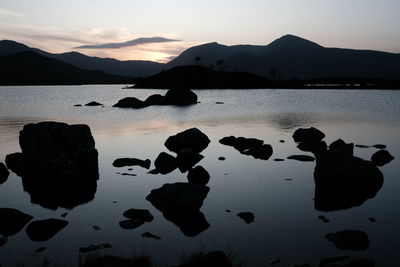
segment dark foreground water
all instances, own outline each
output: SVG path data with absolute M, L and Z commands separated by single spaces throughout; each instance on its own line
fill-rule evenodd
M 90 125 L 99 153 L 99 165 L 100 175 L 94 200 L 71 209 L 49 210 L 31 202 L 29 193 L 23 191 L 21 178 L 12 173 L 6 183 L 0 185 L 0 207 L 16 208 L 39 219 L 58 218 L 66 212 L 69 225 L 47 242 L 31 242 L 24 230 L 8 238 L 8 242 L 0 249 L 0 264 L 11 267 L 17 264 L 34 265 L 47 260 L 60 266 L 77 266 L 80 247 L 109 242 L 113 247 L 102 252 L 120 256 L 144 253 L 150 255 L 160 266 L 177 263 L 182 256 L 201 250 L 205 251 L 216 250 L 231 251 L 237 255 L 237 262 L 243 262 L 245 266 L 266 266 L 270 260 L 278 258 L 283 262 L 277 266 L 289 266 L 295 263 L 308 263 L 316 265 L 320 258 L 344 255 L 374 259 L 377 266 L 398 266 L 400 249 L 400 166 L 397 161 L 400 156 L 400 91 L 281 90 L 208 90 L 196 91 L 202 103 L 188 107 L 154 106 L 139 110 L 111 108 L 121 97 L 132 96 L 143 99 L 154 93 L 166 93 L 161 90 L 122 90 L 120 85 L 92 85 L 88 86 L 66 86 L 0 87 L 0 162 L 9 153 L 19 151 L 18 134 L 25 124 L 51 120 L 69 123 L 84 123 Z M 384 185 L 373 199 L 366 200 L 361 206 L 333 212 L 320 212 L 314 208 L 314 163 L 289 160 L 278 162 L 271 160 L 297 154 L 308 154 L 298 150 L 291 136 L 298 127 L 317 127 L 325 133 L 327 144 L 339 138 L 356 144 L 373 145 L 382 142 L 396 159 L 380 169 L 384 176 Z M 211 174 L 210 190 L 201 210 L 210 226 L 194 237 L 185 236 L 176 225 L 166 219 L 145 198 L 152 190 L 165 184 L 186 181 L 186 175 L 177 170 L 167 175 L 152 175 L 138 166 L 131 170 L 112 167 L 113 160 L 122 157 L 134 157 L 154 160 L 161 151 L 167 151 L 163 144 L 169 136 L 195 126 L 208 135 L 212 142 L 203 153 L 204 159 L 199 163 Z M 219 144 L 218 139 L 229 135 L 259 138 L 272 145 L 274 153 L 269 161 L 257 160 L 241 154 L 232 148 Z M 326 234 L 346 229 L 361 230 L 368 234 L 370 245 L 366 251 L 341 251 L 325 239 Z M 130 208 L 148 209 L 154 217 L 153 221 L 133 230 L 123 230 L 118 223 L 124 219 L 121 213 Z M 247 224 L 235 215 L 243 210 L 255 213 L 255 223 Z M 355 155 L 367 159 L 378 149 L 372 148 L 355 148 Z M 103 103 L 105 107 L 73 107 L 74 104 L 84 104 L 93 100 Z M 148 231 L 159 236 L 161 240 L 144 239 L 141 234 Z M 331 221 L 327 224 L 317 218 L 322 214 Z M 35 253 L 38 247 L 46 247 L 45 252 Z M 132 173 L 138 176 L 123 176 L 118 173 Z M 225 161 L 218 161 L 219 156 L 227 157 Z M 101 230 L 95 231 L 93 225 L 100 226 Z M 375 218 L 377 222 L 370 222 L 369 217 Z M 218 100 L 225 104 L 215 104 Z

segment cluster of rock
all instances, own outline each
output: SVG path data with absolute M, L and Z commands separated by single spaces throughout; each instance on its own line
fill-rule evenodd
M 259 139 L 253 138 L 237 137 L 233 136 L 229 136 L 223 138 L 218 141 L 224 145 L 231 146 L 242 154 L 252 156 L 257 159 L 268 160 L 272 156 L 273 152 L 272 146 L 268 144 L 264 144 L 264 141 Z
M 134 97 L 127 97 L 120 100 L 112 107 L 129 108 L 138 109 L 147 107 L 155 105 L 170 105 L 183 106 L 195 104 L 197 103 L 197 96 L 194 92 L 189 89 L 171 89 L 163 96 L 159 94 L 153 94 L 143 101 L 138 99 Z

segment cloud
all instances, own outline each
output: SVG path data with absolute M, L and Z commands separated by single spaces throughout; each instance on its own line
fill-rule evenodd
M 20 13 L 5 9 L 1 9 L 0 7 L 0 16 L 9 16 L 20 17 L 24 17 L 25 15 Z
M 161 37 L 147 37 L 142 38 L 139 38 L 132 40 L 124 42 L 118 43 L 109 43 L 93 45 L 86 45 L 75 47 L 77 49 L 98 49 L 111 48 L 111 49 L 127 47 L 136 46 L 144 44 L 159 43 L 172 42 L 181 41 L 179 40 L 172 39 Z

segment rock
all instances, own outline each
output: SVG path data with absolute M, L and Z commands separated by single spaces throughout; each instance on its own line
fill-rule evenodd
M 280 143 L 285 143 L 285 140 L 279 140 Z
M 200 184 L 205 185 L 209 182 L 210 178 L 210 176 L 208 172 L 201 166 L 196 166 L 196 167 L 190 170 L 189 170 L 187 178 L 189 182 L 189 183 L 196 184 Z
M 369 146 L 357 144 L 356 143 L 355 147 L 360 148 L 369 148 Z
M 327 149 L 327 145 L 325 141 L 305 141 L 300 143 L 299 143 L 297 147 L 299 149 L 302 151 L 309 152 L 313 152 L 311 153 L 315 154 L 326 151 Z
M 194 104 L 198 103 L 197 102 L 197 96 L 194 92 L 189 89 L 171 89 L 169 90 L 168 90 L 164 97 L 163 104 L 166 105 L 173 105 L 184 106 Z
M 136 174 L 128 173 L 116 173 L 121 175 L 124 176 L 138 176 Z
M 164 96 L 163 96 L 159 94 L 154 94 L 150 96 L 144 101 L 144 103 L 146 106 L 159 105 L 163 105 L 164 100 Z
M 224 157 L 219 157 L 218 160 L 223 161 L 227 158 Z
M 224 104 L 224 102 L 220 102 L 219 101 L 215 102 L 215 104 Z
M 273 152 L 272 146 L 268 144 L 263 144 L 265 145 L 254 146 L 247 149 L 242 152 L 242 154 L 247 155 L 253 156 L 256 160 L 257 159 L 267 160 L 272 156 Z
M 1 184 L 7 181 L 9 174 L 10 174 L 8 170 L 4 164 L 0 162 L 0 184 Z
M 165 184 L 160 188 L 152 190 L 150 194 L 145 198 L 151 202 L 153 206 L 162 212 L 164 217 L 177 225 L 184 234 L 191 237 L 195 236 L 209 227 L 209 225 L 204 216 L 199 210 L 210 189 L 206 186 L 197 184 L 183 183 L 176 183 L 172 184 Z
M 142 234 L 142 237 L 147 238 L 156 239 L 154 240 L 159 240 L 162 238 L 160 237 L 155 235 L 149 232 L 146 232 Z
M 26 231 L 27 234 L 32 241 L 39 242 L 47 241 L 53 237 L 60 231 L 68 225 L 68 222 L 64 220 L 54 219 L 47 219 L 45 220 L 41 220 L 32 222 L 27 226 Z
M 319 263 L 319 267 L 373 267 L 375 266 L 375 262 L 373 260 L 369 259 L 363 259 L 355 258 L 348 256 L 339 256 L 341 257 L 336 257 L 321 259 Z
M 285 159 L 277 158 L 275 158 L 274 161 L 281 162 L 281 161 L 285 161 Z
M 81 247 L 79 250 L 80 253 L 86 253 L 91 252 L 102 249 L 108 248 L 112 248 L 111 244 L 107 243 L 102 243 L 104 244 L 92 245 L 91 245 L 87 247 Z
M 337 249 L 342 250 L 351 250 L 364 251 L 368 249 L 369 245 L 369 240 L 368 235 L 364 232 L 357 230 L 343 230 L 345 231 L 341 231 L 334 233 L 329 233 L 324 237 L 335 245 Z
M 95 225 L 91 227 L 96 231 L 102 230 L 101 229 L 99 226 Z
M 192 128 L 187 130 L 186 130 L 168 138 L 164 144 L 169 150 L 174 152 L 178 154 L 182 152 L 190 150 L 195 153 L 199 153 L 203 151 L 207 147 L 210 142 L 209 138 L 202 132 L 196 128 Z
M 183 173 L 189 170 L 204 158 L 202 155 L 194 152 L 190 149 L 186 150 L 188 151 L 181 151 L 177 156 L 178 167 L 182 173 Z
M 376 152 L 371 156 L 371 160 L 375 165 L 379 166 L 383 166 L 392 161 L 395 158 L 386 150 L 380 150 Z
M 382 144 L 377 144 L 370 146 L 378 149 L 386 149 L 386 145 Z
M 134 166 L 139 166 L 149 170 L 151 163 L 151 162 L 149 159 L 143 160 L 135 158 L 119 158 L 115 160 L 112 165 L 115 167 L 119 167 Z
M 144 224 L 145 222 L 141 220 L 123 220 L 125 221 L 120 221 L 119 224 L 122 229 L 129 230 L 137 228 Z
M 1 235 L 0 233 L 0 247 L 2 247 L 6 244 L 8 240 L 7 236 Z
M 104 105 L 95 101 L 92 101 L 84 105 L 87 106 L 100 106 Z
M 372 217 L 371 217 L 367 219 L 371 222 L 376 222 L 376 219 Z
M 40 253 L 46 250 L 48 248 L 45 247 L 41 247 L 37 249 L 36 248 L 35 253 Z
M 60 215 L 61 217 L 65 218 L 68 214 L 69 213 L 62 213 L 64 214 Z
M 75 104 L 74 107 L 81 107 L 83 105 L 79 104 Z
M 315 161 L 315 158 L 311 156 L 305 155 L 293 155 L 286 158 L 289 159 L 305 162 L 311 162 Z
M 178 167 L 178 163 L 177 159 L 173 156 L 167 153 L 163 152 L 161 152 L 156 159 L 154 163 L 156 168 L 157 172 L 163 174 L 167 174 L 173 171 Z
M 232 211 L 229 209 L 225 209 L 226 212 L 230 213 Z
M 241 212 L 237 214 L 237 216 L 244 220 L 247 224 L 249 224 L 255 221 L 255 217 L 253 213 L 251 212 Z
M 223 137 L 223 138 L 219 140 L 219 144 L 220 143 L 224 145 L 230 146 L 234 146 L 234 145 L 236 142 L 236 137 L 232 136 L 228 136 L 230 137 Z
M 5 162 L 7 166 L 7 168 L 14 172 L 15 173 L 19 176 L 21 176 L 24 174 L 25 170 L 25 161 L 23 156 L 22 153 L 18 152 L 14 153 L 6 155 Z
M 238 138 L 237 137 L 233 146 L 235 149 L 242 153 L 243 152 L 249 149 L 256 147 L 262 146 L 264 143 L 263 141 L 255 138 L 251 138 L 239 137 Z
M 300 128 L 296 130 L 292 137 L 296 143 L 307 142 L 311 141 L 315 142 L 320 141 L 325 137 L 325 134 L 319 130 L 313 127 L 309 127 L 311 128 Z
M 113 107 L 125 108 L 129 108 L 138 109 L 146 107 L 146 104 L 142 101 L 134 97 L 127 97 L 118 101 L 118 103 L 114 104 Z
M 144 222 L 151 222 L 154 218 L 149 211 L 150 210 L 140 209 L 127 209 L 123 214 L 123 216 L 129 219 L 134 220 L 140 220 Z
M 33 218 L 32 216 L 24 213 L 18 210 L 9 208 L 0 208 L 0 235 L 8 236 L 12 236 L 16 234 L 22 230 L 28 222 L 32 220 Z
M 338 154 L 342 154 L 344 156 L 352 156 L 354 155 L 353 150 L 354 152 L 354 144 L 352 143 L 346 144 L 342 139 L 338 139 L 330 144 L 329 146 L 329 150 L 333 152 Z

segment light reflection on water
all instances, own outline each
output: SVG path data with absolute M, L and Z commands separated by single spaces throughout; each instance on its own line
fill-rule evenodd
M 374 199 L 368 200 L 360 207 L 329 213 L 317 212 L 314 208 L 314 191 L 313 172 L 315 164 L 292 161 L 276 162 L 272 158 L 284 158 L 293 154 L 305 154 L 296 148 L 291 136 L 296 128 L 314 126 L 326 133 L 328 144 L 340 137 L 347 142 L 369 145 L 383 142 L 397 159 L 400 155 L 400 143 L 398 139 L 400 131 L 400 91 L 274 90 L 213 90 L 196 91 L 202 103 L 189 107 L 151 107 L 139 110 L 118 109 L 110 107 L 124 96 L 134 96 L 143 99 L 154 93 L 166 93 L 161 90 L 121 90 L 119 86 L 101 86 L 21 87 L 0 87 L 0 161 L 4 162 L 5 155 L 19 150 L 18 133 L 24 124 L 46 120 L 53 120 L 71 123 L 86 123 L 91 127 L 99 154 L 100 177 L 94 201 L 67 211 L 68 227 L 46 243 L 34 243 L 27 238 L 24 230 L 12 237 L 0 251 L 0 263 L 12 264 L 24 258 L 28 261 L 39 262 L 45 258 L 58 262 L 76 263 L 78 259 L 78 247 L 109 241 L 113 246 L 112 253 L 126 256 L 144 251 L 152 255 L 160 263 L 175 263 L 183 254 L 198 250 L 232 249 L 249 266 L 262 266 L 271 259 L 281 258 L 286 265 L 301 262 L 315 264 L 320 258 L 341 255 L 374 258 L 379 266 L 389 266 L 397 257 L 400 216 L 398 205 L 400 167 L 396 160 L 381 168 L 385 178 L 385 183 Z M 134 157 L 154 160 L 161 151 L 168 151 L 163 145 L 167 137 L 192 127 L 197 127 L 209 136 L 211 143 L 203 153 L 204 159 L 199 163 L 211 174 L 210 191 L 201 210 L 211 227 L 194 238 L 185 237 L 174 224 L 168 221 L 145 198 L 152 189 L 159 188 L 165 183 L 186 182 L 186 175 L 177 170 L 165 176 L 147 174 L 145 170 L 134 166 L 135 177 L 118 175 L 117 172 L 128 172 L 126 168 L 115 168 L 110 164 L 118 157 Z M 5 184 L 0 185 L 0 202 L 2 207 L 12 207 L 33 215 L 38 219 L 61 216 L 66 210 L 51 211 L 32 204 L 28 193 L 23 192 L 20 178 L 13 173 Z M 230 135 L 260 138 L 273 146 L 274 153 L 269 161 L 256 160 L 218 143 L 219 138 Z M 345 229 L 357 229 L 367 232 L 372 243 L 366 252 L 339 251 L 324 238 L 325 234 Z M 123 220 L 122 212 L 130 208 L 149 209 L 155 219 L 134 230 L 127 231 L 120 228 L 118 222 Z M 255 223 L 247 225 L 235 215 L 242 211 L 253 211 L 256 217 Z M 367 159 L 377 150 L 356 148 L 355 155 Z M 84 104 L 93 100 L 103 103 L 106 107 L 73 107 L 74 104 Z M 144 239 L 140 235 L 147 231 L 163 237 L 158 241 Z M 33 256 L 35 249 L 42 246 L 49 248 L 42 254 Z M 324 224 L 317 217 L 321 214 L 329 218 L 331 223 Z M 99 225 L 103 230 L 93 231 L 92 225 Z M 369 217 L 377 218 L 377 223 L 368 222 Z M 227 157 L 225 161 L 218 161 L 219 156 Z M 214 104 L 222 100 L 223 105 Z M 225 209 L 233 210 L 229 214 Z

